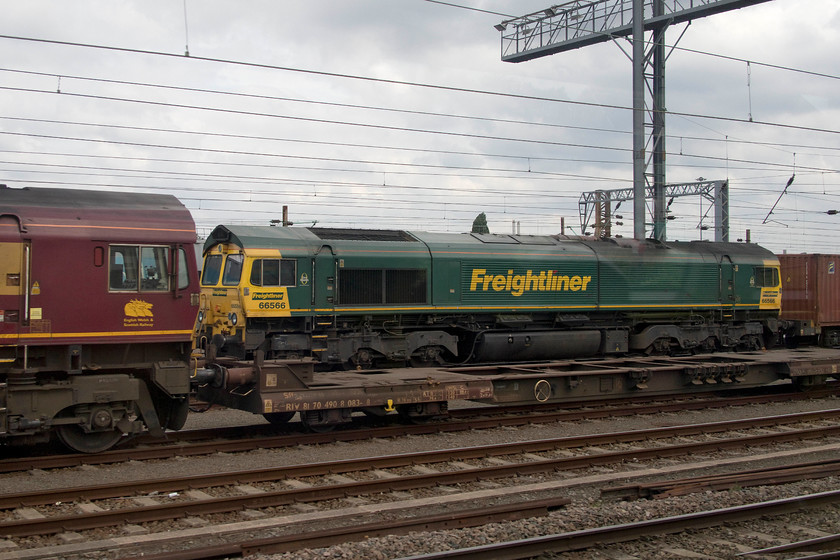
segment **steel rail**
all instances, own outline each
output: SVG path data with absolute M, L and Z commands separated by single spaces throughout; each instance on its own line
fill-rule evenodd
M 775 485 L 811 479 L 840 475 L 840 459 L 833 460 L 806 462 L 793 465 L 776 466 L 762 469 L 740 471 L 740 472 L 637 484 L 632 484 L 616 487 L 601 489 L 602 498 L 618 500 L 646 498 L 664 498 L 701 492 L 726 490 L 735 487 L 742 487 Z
M 373 537 L 398 534 L 407 534 L 413 531 L 425 531 L 472 527 L 497 522 L 509 521 L 531 517 L 543 516 L 569 503 L 569 498 L 551 498 L 537 501 L 529 501 L 427 516 L 421 515 L 413 518 L 361 524 L 322 531 L 313 531 L 228 544 L 204 547 L 183 551 L 171 551 L 159 554 L 143 554 L 134 560 L 197 560 L 246 556 L 261 553 L 278 553 L 308 548 L 318 548 Z
M 820 392 L 812 391 L 807 393 L 793 393 L 780 395 L 739 397 L 735 398 L 725 397 L 713 401 L 683 402 L 668 404 L 633 405 L 629 406 L 569 411 L 563 410 L 509 417 L 474 418 L 469 416 L 463 420 L 454 420 L 430 424 L 375 427 L 338 431 L 330 433 L 288 434 L 224 441 L 208 441 L 188 443 L 158 444 L 148 447 L 110 450 L 99 454 L 72 454 L 43 457 L 28 457 L 0 460 L 0 473 L 4 473 L 35 469 L 65 468 L 73 466 L 107 464 L 136 460 L 164 459 L 174 456 L 189 456 L 204 455 L 219 452 L 240 452 L 258 449 L 269 449 L 338 442 L 347 442 L 378 438 L 401 437 L 407 435 L 423 435 L 435 433 L 453 433 L 467 430 L 557 422 L 569 422 L 584 419 L 593 419 L 665 412 L 674 412 L 792 400 L 806 400 L 824 395 Z M 489 414 L 490 407 L 474 409 L 482 416 Z M 623 402 L 617 399 L 614 404 Z
M 73 501 L 80 498 L 89 500 L 121 497 L 137 493 L 178 491 L 224 485 L 234 481 L 239 484 L 263 482 L 285 478 L 295 478 L 354 472 L 374 469 L 397 468 L 420 464 L 430 464 L 475 459 L 520 453 L 530 453 L 622 443 L 669 437 L 681 437 L 836 418 L 840 418 L 840 409 L 826 410 L 717 422 L 555 438 L 391 455 L 266 468 L 184 476 L 180 477 L 95 485 L 68 489 L 40 490 L 31 492 L 0 494 L 0 509 L 34 506 Z M 780 441 L 780 437 L 797 437 L 801 432 L 789 431 L 785 433 L 753 436 L 768 441 Z M 723 439 L 711 443 L 723 446 Z
M 309 488 L 281 490 L 261 493 L 119 509 L 37 519 L 0 521 L 0 536 L 17 537 L 102 527 L 129 522 L 136 523 L 175 518 L 184 516 L 228 512 L 248 508 L 275 507 L 293 503 L 345 498 L 351 495 L 410 490 L 433 486 L 470 483 L 488 479 L 537 474 L 609 464 L 631 460 L 645 460 L 764 444 L 840 435 L 840 425 L 727 439 L 596 454 L 481 467 L 455 471 L 317 486 Z M 648 431 L 673 437 L 665 428 Z M 515 447 L 507 449 L 507 454 L 526 452 Z M 710 425 L 716 427 L 733 422 L 723 422 Z M 617 434 L 620 441 L 625 441 L 625 434 Z M 361 463 L 368 465 L 367 459 L 362 459 Z
M 800 560 L 822 558 L 837 558 L 837 550 L 840 549 L 840 534 L 834 534 L 816 538 L 746 552 L 740 554 L 737 556 L 744 556 L 774 554 L 783 552 L 804 551 L 821 550 L 826 549 L 831 551 L 832 556 L 815 555 L 804 557 L 799 557 L 795 560 Z
M 813 509 L 840 503 L 840 490 L 821 493 L 676 516 L 633 523 L 610 526 L 468 548 L 406 557 L 399 560 L 484 560 L 489 557 L 498 560 L 515 560 L 537 556 L 549 552 L 564 552 L 587 549 L 593 546 L 633 541 L 646 536 L 660 537 L 665 534 L 673 534 L 689 529 L 705 529 L 727 523 L 747 521 L 766 516 L 776 516 L 793 513 L 807 509 Z

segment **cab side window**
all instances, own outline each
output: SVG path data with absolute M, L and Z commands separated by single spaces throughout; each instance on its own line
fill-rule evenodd
M 180 291 L 189 287 L 190 279 L 187 256 L 186 251 L 181 247 L 178 252 L 178 288 Z
M 141 291 L 169 291 L 169 275 L 168 271 L 169 255 L 169 251 L 168 247 L 141 247 Z
M 780 278 L 779 269 L 774 267 L 755 267 L 754 271 L 755 285 L 757 287 L 777 287 L 780 283 Z
M 139 248 L 135 246 L 111 246 L 109 252 L 109 291 L 135 291 L 137 288 L 139 255 L 138 254 Z
M 108 286 L 110 292 L 160 292 L 169 290 L 169 248 L 164 246 L 111 245 L 109 249 L 109 269 Z
M 296 284 L 296 260 L 292 259 L 259 259 L 254 261 L 251 270 L 250 283 L 255 286 L 276 287 L 294 287 Z

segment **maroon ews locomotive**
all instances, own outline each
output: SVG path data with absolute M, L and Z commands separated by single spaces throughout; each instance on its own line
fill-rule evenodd
M 188 210 L 174 196 L 50 188 L 36 189 L 0 187 L 0 443 L 31 443 L 46 440 L 52 432 L 68 447 L 81 452 L 97 452 L 111 447 L 125 435 L 148 431 L 155 435 L 184 426 L 188 410 L 191 340 L 198 304 L 194 222 Z

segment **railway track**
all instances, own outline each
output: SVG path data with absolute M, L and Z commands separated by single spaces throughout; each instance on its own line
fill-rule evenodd
M 412 560 L 483 560 L 487 558 L 502 560 L 511 560 L 535 557 L 541 554 L 583 550 L 618 543 L 694 530 L 752 521 L 759 519 L 782 517 L 797 512 L 840 505 L 840 490 L 784 499 L 674 516 L 657 519 L 525 539 L 463 549 L 413 556 Z M 744 550 L 740 555 L 748 558 L 763 557 L 770 553 L 810 550 L 818 550 L 824 547 L 834 547 L 840 540 L 840 535 L 827 535 L 826 537 L 760 549 Z M 823 558 L 836 558 L 836 548 L 831 556 L 819 556 Z M 739 548 L 738 543 L 730 543 L 733 548 Z M 710 558 L 696 554 L 695 558 Z M 626 554 L 625 558 L 637 558 Z M 814 559 L 818 556 L 808 556 Z
M 448 419 L 416 425 L 385 425 L 362 417 L 360 427 L 325 433 L 301 433 L 299 424 L 282 427 L 266 424 L 226 428 L 199 429 L 168 433 L 165 441 L 142 437 L 133 445 L 96 454 L 63 454 L 43 456 L 12 457 L 0 460 L 0 474 L 25 470 L 63 468 L 81 465 L 103 465 L 135 460 L 163 459 L 176 456 L 194 456 L 222 452 L 230 453 L 338 442 L 350 442 L 373 438 L 387 438 L 436 433 L 460 432 L 468 430 L 587 420 L 616 417 L 753 405 L 820 398 L 836 394 L 836 386 L 824 389 L 802 392 L 769 388 L 757 394 L 753 392 L 740 396 L 680 396 L 665 400 L 660 396 L 646 396 L 627 399 L 610 399 L 571 402 L 563 405 L 476 407 L 451 410 Z
M 412 526 L 419 504 L 434 517 L 444 505 L 453 521 L 478 501 L 491 499 L 512 506 L 499 515 L 515 518 L 535 513 L 515 513 L 518 507 L 533 507 L 525 497 L 537 495 L 554 501 L 544 502 L 536 509 L 546 512 L 561 506 L 570 487 L 602 484 L 615 477 L 614 470 L 624 468 L 621 478 L 636 478 L 666 471 L 670 475 L 725 465 L 735 468 L 753 461 L 756 453 L 787 461 L 811 454 L 840 451 L 840 408 L 798 414 L 544 440 L 301 465 L 158 480 L 2 495 L 0 535 L 21 547 L 32 538 L 40 539 L 50 550 L 21 548 L 5 558 L 40 558 L 46 555 L 87 554 L 106 541 L 110 547 L 124 541 L 119 555 L 150 552 L 147 548 L 137 548 L 141 541 L 173 549 L 189 540 L 190 526 L 200 527 L 221 538 L 239 540 L 241 550 L 288 551 L 290 535 L 307 546 L 323 546 L 331 542 L 318 540 L 319 528 L 302 540 L 305 527 L 318 527 L 318 520 L 348 538 L 348 528 L 377 511 L 386 512 Z M 222 543 L 205 543 L 205 549 L 191 552 L 194 558 L 210 557 Z M 263 538 L 268 526 L 285 544 L 272 545 Z M 155 532 L 147 527 L 165 526 L 172 519 L 180 519 L 173 531 Z M 130 542 L 123 535 L 128 526 L 145 536 Z M 109 526 L 115 533 L 90 537 L 76 532 L 101 531 Z M 597 470 L 607 467 L 614 473 L 609 478 Z M 259 523 L 259 538 L 247 536 Z M 667 469 L 660 464 L 666 457 L 673 464 Z M 717 459 L 686 459 L 718 454 Z M 66 544 L 78 535 L 83 544 Z M 778 449 L 781 445 L 802 446 L 795 449 Z M 258 521 L 244 523 L 243 516 Z M 260 540 L 257 548 L 247 542 Z

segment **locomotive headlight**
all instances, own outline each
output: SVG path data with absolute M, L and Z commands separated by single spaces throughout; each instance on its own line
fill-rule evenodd
M 196 321 L 194 330 L 196 331 L 194 332 L 199 332 L 201 328 L 204 323 L 205 315 L 204 311 L 199 311 L 196 317 Z
M 228 319 L 231 324 L 231 325 L 235 326 L 238 322 L 238 318 L 236 313 L 231 313 L 228 315 Z

